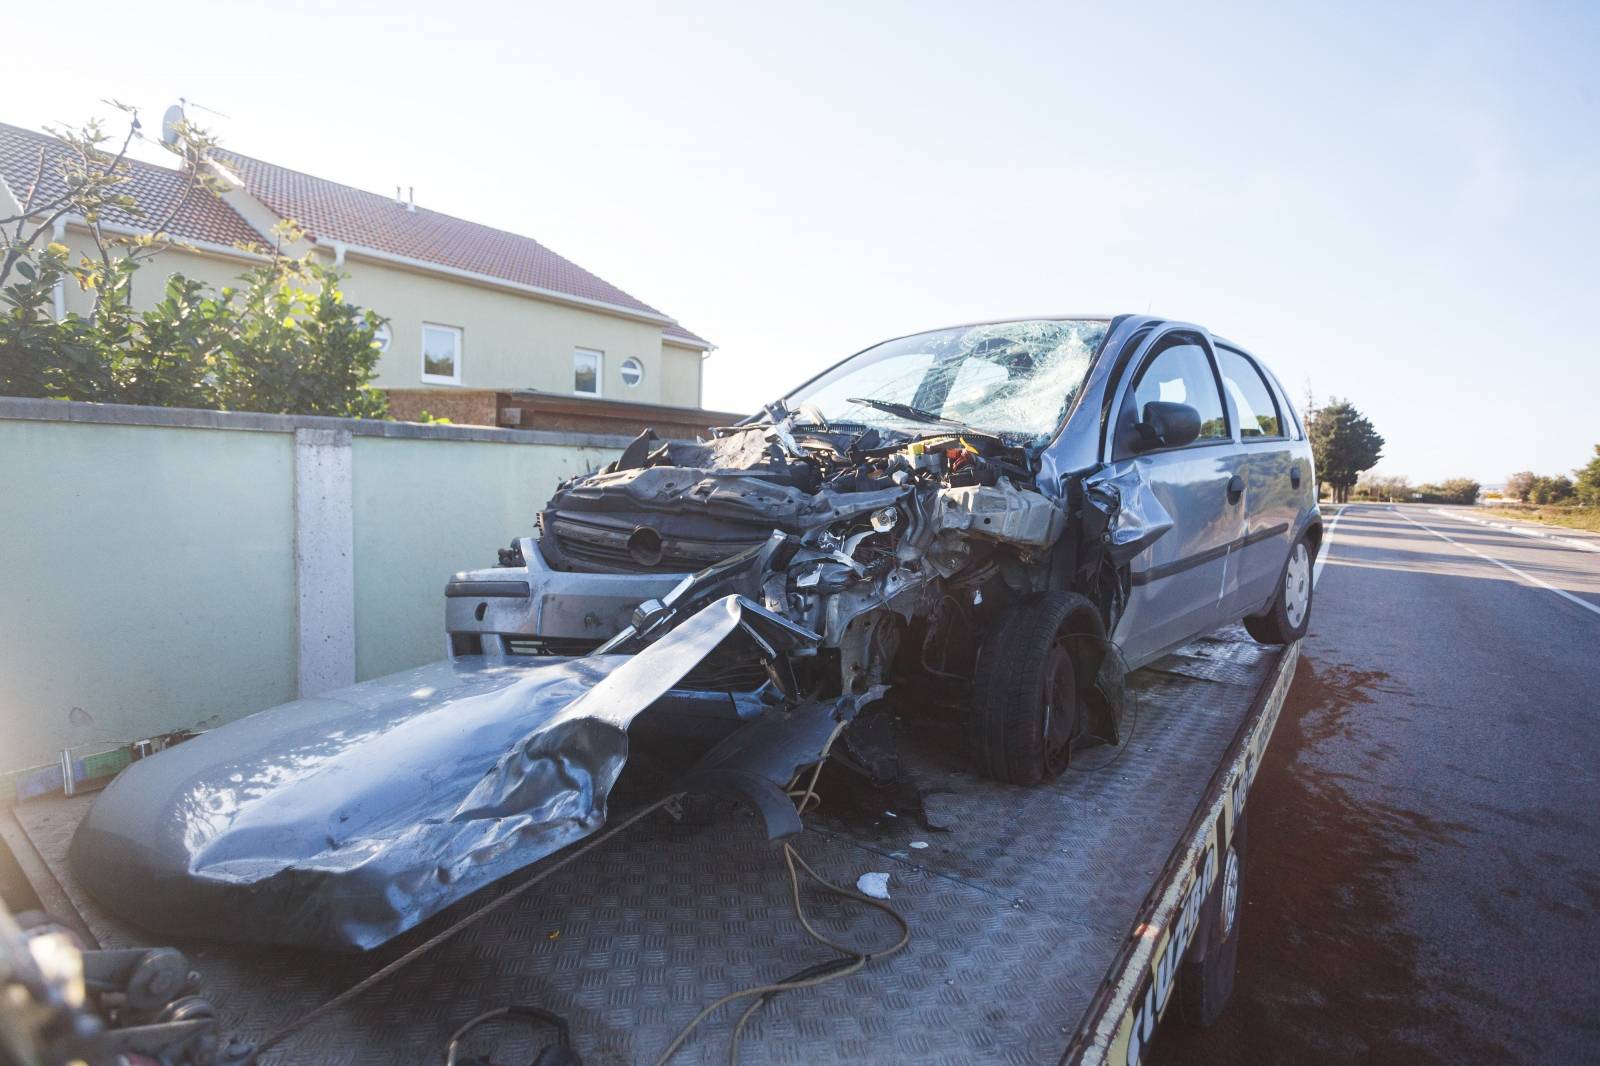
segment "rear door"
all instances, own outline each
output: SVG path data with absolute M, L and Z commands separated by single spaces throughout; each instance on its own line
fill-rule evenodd
M 1227 607 L 1236 616 L 1257 612 L 1274 594 L 1288 555 L 1304 475 L 1293 452 L 1292 431 L 1287 413 L 1282 410 L 1259 367 L 1242 352 L 1218 345 L 1216 356 L 1231 414 L 1238 429 L 1246 483 L 1244 540 L 1237 556 L 1237 596 Z
M 1112 460 L 1136 463 L 1158 501 L 1173 519 L 1175 525 L 1132 561 L 1130 601 L 1114 635 L 1132 667 L 1225 621 L 1223 603 L 1233 598 L 1238 576 L 1228 555 L 1245 534 L 1243 462 L 1232 431 L 1208 339 L 1198 332 L 1180 330 L 1159 335 L 1135 364 L 1123 390 L 1111 443 Z M 1150 401 L 1185 403 L 1200 412 L 1200 437 L 1189 445 L 1145 451 L 1136 449 L 1137 434 L 1132 428 Z

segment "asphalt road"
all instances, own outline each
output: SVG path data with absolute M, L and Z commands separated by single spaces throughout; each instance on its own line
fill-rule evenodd
M 1340 515 L 1327 548 L 1304 653 L 1272 746 L 1251 794 L 1239 971 L 1232 1004 L 1218 1027 L 1204 1032 L 1171 1019 L 1152 1046 L 1152 1061 L 1253 1063 L 1600 1062 L 1600 553 L 1548 537 L 1469 522 L 1460 512 L 1417 506 L 1353 505 Z

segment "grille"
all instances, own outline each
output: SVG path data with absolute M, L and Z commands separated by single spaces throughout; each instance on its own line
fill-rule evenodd
M 560 552 L 577 569 L 608 572 L 645 572 L 678 573 L 698 571 L 767 538 L 765 532 L 726 539 L 698 539 L 660 534 L 648 527 L 631 525 L 622 528 L 581 521 L 562 516 L 548 523 Z

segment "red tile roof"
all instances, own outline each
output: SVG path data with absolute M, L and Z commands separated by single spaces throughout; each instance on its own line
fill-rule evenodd
M 443 266 L 663 318 L 668 316 L 547 248 L 536 240 L 420 207 L 413 209 L 389 196 L 364 191 L 230 151 L 216 151 L 217 160 L 240 177 L 248 191 L 281 218 L 292 220 L 315 239 L 332 241 Z M 678 325 L 663 325 L 665 336 L 708 348 L 707 342 Z
M 35 186 L 32 202 L 37 207 L 49 203 L 65 191 L 61 165 L 69 159 L 69 151 L 56 138 L 0 122 L 0 176 L 20 203 L 29 199 L 29 190 Z M 261 247 L 267 244 L 262 235 L 219 198 L 199 187 L 192 189 L 165 231 L 182 240 L 207 242 L 228 247 L 243 244 Z M 102 212 L 105 223 L 145 229 L 166 217 L 183 194 L 185 179 L 180 171 L 136 160 L 124 160 L 120 167 L 128 179 L 118 190 L 133 197 L 143 214 L 112 208 Z M 46 161 L 41 173 L 39 165 L 41 151 Z
M 422 208 L 411 210 L 389 197 L 352 188 L 229 151 L 218 151 L 216 160 L 242 179 L 248 192 L 280 217 L 294 221 L 313 237 L 465 271 L 652 316 L 669 317 L 529 238 Z M 35 179 L 41 150 L 47 161 L 32 202 L 45 203 L 65 190 L 60 168 L 67 151 L 56 138 L 0 122 L 0 175 L 19 201 L 26 199 Z M 225 202 L 204 189 L 193 190 L 166 230 L 174 237 L 226 246 L 267 246 L 271 237 L 257 231 Z M 140 228 L 164 218 L 183 191 L 181 172 L 132 159 L 121 164 L 129 180 L 121 188 L 142 207 L 142 215 L 112 208 L 104 212 L 105 222 Z M 677 324 L 662 323 L 664 337 L 707 349 L 710 343 Z

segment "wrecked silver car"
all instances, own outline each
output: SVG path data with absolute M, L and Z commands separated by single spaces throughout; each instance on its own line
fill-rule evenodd
M 932 715 L 960 703 L 976 770 L 1024 786 L 1061 771 L 1083 745 L 1119 742 L 1122 674 L 1207 630 L 1242 619 L 1257 640 L 1287 643 L 1306 631 L 1313 561 L 1321 535 L 1309 442 L 1281 387 L 1251 356 L 1195 326 L 1140 316 L 1022 320 L 964 326 L 899 338 L 858 353 L 739 424 L 692 443 L 641 435 L 607 468 L 560 484 L 532 532 L 501 551 L 497 566 L 457 574 L 445 591 L 450 660 L 264 711 L 132 766 L 100 798 L 73 842 L 77 876 L 110 907 L 161 932 L 338 947 L 372 948 L 475 889 L 597 830 L 631 747 L 649 733 L 696 740 L 675 771 L 676 788 L 736 794 L 761 811 L 773 836 L 800 828 L 788 789 L 796 772 L 826 756 L 835 737 L 860 727 L 889 686 Z

